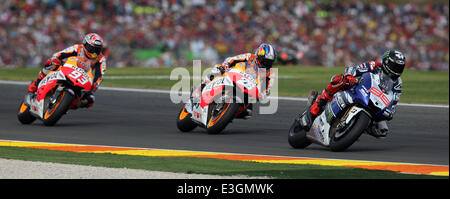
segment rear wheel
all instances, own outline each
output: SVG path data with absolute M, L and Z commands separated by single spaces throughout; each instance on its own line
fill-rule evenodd
M 312 143 L 311 141 L 307 139 L 306 134 L 307 133 L 298 123 L 296 119 L 291 126 L 290 131 L 289 129 L 288 140 L 289 144 L 294 148 L 305 148 L 311 144 Z
M 23 124 L 30 124 L 36 120 L 36 116 L 35 118 L 32 114 L 31 116 L 30 109 L 31 108 L 22 101 L 20 106 L 19 107 L 18 115 L 18 120 Z
M 48 105 L 44 113 L 43 117 L 43 121 L 44 125 L 48 126 L 52 126 L 56 124 L 56 123 L 67 111 L 72 103 L 74 99 L 74 98 L 70 93 L 65 90 L 64 90 L 60 92 L 54 92 L 48 100 L 49 100 Z
M 371 120 L 369 116 L 365 112 L 360 112 L 359 114 L 352 118 L 348 125 L 342 128 L 335 127 L 340 123 L 336 122 L 333 126 L 331 130 L 330 140 L 330 144 L 329 146 L 331 150 L 336 152 L 343 151 L 350 147 L 361 135 L 368 126 Z
M 183 132 L 187 132 L 191 131 L 197 127 L 197 124 L 192 121 L 191 117 L 191 113 L 187 112 L 184 105 L 180 111 L 180 112 L 178 115 L 176 124 L 178 129 Z

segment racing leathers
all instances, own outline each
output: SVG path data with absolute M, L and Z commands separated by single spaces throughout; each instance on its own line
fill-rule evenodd
M 94 102 L 95 98 L 93 94 L 99 87 L 103 79 L 103 75 L 106 69 L 106 57 L 101 53 L 96 59 L 90 59 L 85 55 L 82 44 L 76 44 L 56 53 L 49 59 L 45 63 L 43 69 L 39 73 L 38 77 L 30 84 L 28 88 L 28 92 L 32 94 L 32 93 L 36 92 L 39 83 L 50 71 L 54 71 L 59 69 L 59 67 L 64 59 L 73 56 L 77 56 L 77 66 L 87 71 L 91 67 L 94 72 L 93 86 L 91 91 L 87 92 L 82 99 L 79 107 L 84 107 L 88 108 L 92 106 Z
M 214 66 L 209 76 L 207 76 L 201 84 L 204 85 L 210 82 L 215 77 L 219 76 L 233 68 L 237 64 L 243 62 L 249 63 L 246 65 L 247 69 L 251 67 L 258 67 L 259 65 L 255 55 L 252 53 L 245 53 L 235 56 L 226 58 L 222 64 L 218 64 Z M 265 90 L 261 92 L 263 99 L 270 94 L 270 90 L 273 86 L 273 82 L 274 74 L 272 67 L 270 69 L 265 71 L 266 75 L 265 84 Z M 252 104 L 249 105 L 244 112 L 236 117 L 246 119 L 252 116 Z
M 356 66 L 351 67 L 347 67 L 344 74 L 336 75 L 332 77 L 329 84 L 321 93 L 310 107 L 309 110 L 304 113 L 300 121 L 303 126 L 307 129 L 309 129 L 315 117 L 320 114 L 326 104 L 333 99 L 333 95 L 339 91 L 349 89 L 357 82 L 355 77 L 359 77 L 366 72 L 370 72 L 374 73 L 380 71 L 382 64 L 379 62 L 373 61 L 369 61 Z M 400 97 L 401 93 L 402 85 L 402 81 L 399 76 L 398 79 L 394 80 L 394 84 L 392 90 L 394 94 L 394 98 L 393 100 L 383 114 L 385 118 L 386 120 L 381 121 L 376 121 L 372 127 L 369 133 L 375 137 L 386 137 L 388 129 L 386 122 L 387 120 L 391 120 L 396 111 L 396 107 Z M 317 95 L 317 93 L 312 93 L 312 95 Z

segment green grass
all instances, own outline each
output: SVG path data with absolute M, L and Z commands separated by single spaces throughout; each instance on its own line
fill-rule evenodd
M 233 175 L 263 176 L 286 179 L 388 179 L 444 179 L 449 177 L 443 176 L 437 176 L 402 174 L 396 172 L 375 170 L 370 170 L 355 168 L 336 167 L 330 166 L 302 165 L 290 164 L 273 164 L 226 160 L 203 158 L 181 157 L 152 157 L 110 154 L 81 153 L 49 150 L 2 146 L 0 149 L 0 158 L 13 159 L 31 161 L 49 162 L 71 164 L 97 166 L 113 168 L 124 168 L 185 173 L 207 174 L 228 176 Z
M 402 76 L 403 84 L 403 92 L 400 101 L 408 103 L 412 102 L 421 103 L 444 104 L 449 104 L 449 72 L 424 71 L 408 70 L 407 68 Z M 294 77 L 294 79 L 280 79 L 278 84 L 279 96 L 289 96 L 306 97 L 311 89 L 321 91 L 329 82 L 332 76 L 336 74 L 340 74 L 344 72 L 344 67 L 299 67 L 279 66 L 278 69 L 280 76 L 287 76 Z M 174 84 L 178 82 L 177 80 L 161 79 L 105 79 L 101 86 L 126 87 L 164 89 L 171 89 Z M 137 76 L 164 75 L 169 76 L 174 68 L 172 67 L 151 68 L 137 67 L 128 67 L 126 68 L 109 68 L 106 72 L 105 76 Z M 39 68 L 22 68 L 18 69 L 0 69 L 0 79 L 7 80 L 11 80 L 32 81 L 37 75 Z M 187 67 L 187 68 L 192 76 L 192 67 Z

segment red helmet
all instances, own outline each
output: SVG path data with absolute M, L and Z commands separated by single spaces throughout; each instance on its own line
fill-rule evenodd
M 103 47 L 103 40 L 98 34 L 94 33 L 90 33 L 86 35 L 83 40 L 83 49 L 86 55 L 89 59 L 94 59 L 98 57 L 102 51 Z

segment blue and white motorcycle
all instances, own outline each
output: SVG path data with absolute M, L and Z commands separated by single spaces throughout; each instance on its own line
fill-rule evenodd
M 387 131 L 386 119 L 383 114 L 386 109 L 390 109 L 395 96 L 392 90 L 394 82 L 391 78 L 380 71 L 374 73 L 368 72 L 362 75 L 351 89 L 338 92 L 333 96 L 333 100 L 327 103 L 324 108 L 324 111 L 315 118 L 309 131 L 306 131 L 300 124 L 301 115 L 296 118 L 289 131 L 288 138 L 289 144 L 294 148 L 304 148 L 314 143 L 330 148 L 333 151 L 343 151 L 350 147 L 365 131 L 369 134 L 373 131 L 381 130 Z M 315 100 L 315 96 L 309 96 L 306 112 L 310 107 Z

